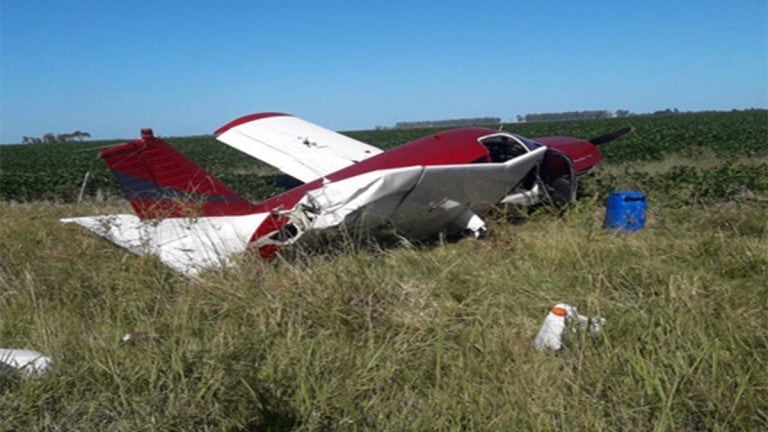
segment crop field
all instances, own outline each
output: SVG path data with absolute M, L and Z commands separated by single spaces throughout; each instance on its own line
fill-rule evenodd
M 765 165 L 755 164 L 753 158 L 768 155 L 768 110 L 727 113 L 706 113 L 671 116 L 642 116 L 617 119 L 504 125 L 505 129 L 531 137 L 553 135 L 563 135 L 587 138 L 600 135 L 626 126 L 634 126 L 635 132 L 615 144 L 602 148 L 606 162 L 626 166 L 630 178 L 638 182 L 647 180 L 641 175 L 634 175 L 632 165 L 637 162 L 658 161 L 670 155 L 699 158 L 703 153 L 742 174 L 734 176 L 725 171 L 708 173 L 692 168 L 672 177 L 689 185 L 698 183 L 702 175 L 706 181 L 724 180 L 728 185 L 745 183 L 752 190 L 759 173 L 766 170 Z M 14 145 L 0 146 L 0 199 L 22 201 L 43 199 L 64 202 L 77 201 L 82 188 L 85 197 L 119 195 L 110 173 L 98 156 L 98 150 L 121 141 L 56 144 Z M 255 200 L 269 196 L 277 190 L 282 179 L 275 170 L 217 141 L 211 136 L 180 138 L 168 137 L 167 141 L 244 196 Z M 435 132 L 440 129 L 408 129 L 347 132 L 352 137 L 381 148 L 387 149 Z
M 531 137 L 555 134 L 588 137 L 633 125 L 636 133 L 603 148 L 604 164 L 582 180 L 581 200 L 564 211 L 545 207 L 512 217 L 501 208 L 489 218 L 490 238 L 390 247 L 344 243 L 331 250 L 301 250 L 268 264 L 245 254 L 239 267 L 188 278 L 169 270 L 154 259 L 134 256 L 74 226 L 60 224 L 58 218 L 129 211 L 96 153 L 106 143 L 0 146 L 0 347 L 40 350 L 54 359 L 52 371 L 40 378 L 0 373 L 0 430 L 372 430 L 549 430 L 760 431 L 768 429 L 768 110 L 584 121 L 506 125 L 506 129 Z M 169 142 L 246 196 L 257 200 L 278 191 L 283 180 L 275 171 L 206 137 L 170 138 Z M 601 337 L 569 332 L 562 352 L 537 352 L 530 346 L 546 313 L 557 301 L 573 304 L 583 313 L 608 319 Z M 648 226 L 635 234 L 618 234 L 602 228 L 604 198 L 614 188 L 638 189 L 649 195 Z M 387 148 L 432 132 L 428 130 L 349 131 L 352 137 Z M 90 177 L 79 200 L 85 174 Z

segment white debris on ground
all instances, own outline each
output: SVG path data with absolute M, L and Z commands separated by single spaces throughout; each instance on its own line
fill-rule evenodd
M 21 373 L 26 376 L 41 376 L 47 373 L 50 368 L 52 363 L 52 359 L 37 351 L 18 349 L 6 349 L 0 348 L 0 366 L 7 366 Z
M 548 313 L 533 343 L 534 348 L 538 350 L 552 350 L 556 351 L 562 349 L 562 340 L 565 329 L 574 323 L 580 328 L 587 331 L 591 336 L 596 337 L 602 333 L 602 329 L 606 321 L 604 317 L 596 316 L 591 318 L 579 314 L 577 309 L 573 306 L 562 303 L 558 303 Z

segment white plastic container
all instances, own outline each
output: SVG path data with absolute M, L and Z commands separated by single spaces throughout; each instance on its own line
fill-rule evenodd
M 0 363 L 16 370 L 27 376 L 40 376 L 45 374 L 49 369 L 52 363 L 50 358 L 37 351 L 18 349 L 6 349 L 0 348 Z
M 577 309 L 573 306 L 563 303 L 559 303 L 552 307 L 552 308 L 546 316 L 543 323 L 533 343 L 534 348 L 538 350 L 543 350 L 547 349 L 556 351 L 561 349 L 563 344 L 562 339 L 567 326 L 571 326 L 571 330 L 575 332 L 578 328 L 574 327 L 572 323 L 576 323 L 582 330 L 587 331 L 593 337 L 597 337 L 601 335 L 603 326 L 606 321 L 603 317 L 597 316 L 590 318 L 579 314 Z
M 534 347 L 538 350 L 550 349 L 553 350 L 560 350 L 562 347 L 562 336 L 566 326 L 566 319 L 568 312 L 569 305 L 560 303 L 554 306 L 547 315 L 533 343 Z

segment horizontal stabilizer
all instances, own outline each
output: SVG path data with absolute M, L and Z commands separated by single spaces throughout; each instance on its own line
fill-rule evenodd
M 65 223 L 75 223 L 118 245 L 138 255 L 145 256 L 157 256 L 162 262 L 175 270 L 188 275 L 193 275 L 206 268 L 224 266 L 230 264 L 231 255 L 245 251 L 248 248 L 251 238 L 270 213 L 257 213 L 241 216 L 185 218 L 174 218 L 157 221 L 144 221 L 133 215 L 121 214 L 61 219 Z

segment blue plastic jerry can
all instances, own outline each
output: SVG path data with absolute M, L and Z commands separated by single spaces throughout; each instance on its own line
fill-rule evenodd
M 645 227 L 647 203 L 645 194 L 637 191 L 614 191 L 609 196 L 606 203 L 606 207 L 605 220 L 604 224 L 605 228 L 614 229 L 631 232 L 640 230 Z

